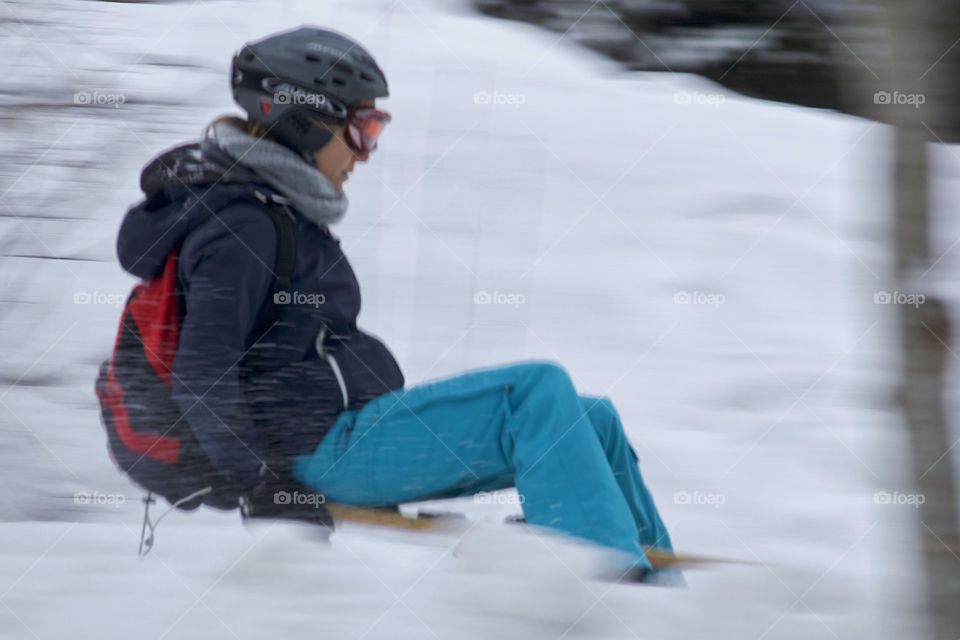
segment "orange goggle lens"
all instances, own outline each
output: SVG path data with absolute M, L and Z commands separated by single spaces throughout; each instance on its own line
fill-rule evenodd
M 391 121 L 391 116 L 388 112 L 370 108 L 364 108 L 352 112 L 347 122 L 347 139 L 354 149 L 361 152 L 367 152 L 375 150 L 380 136 L 387 123 Z

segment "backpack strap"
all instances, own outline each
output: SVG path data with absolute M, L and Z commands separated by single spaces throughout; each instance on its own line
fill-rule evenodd
M 266 209 L 274 224 L 277 234 L 277 242 L 276 257 L 273 271 L 275 276 L 272 288 L 256 322 L 256 336 L 261 338 L 279 318 L 279 312 L 276 306 L 276 302 L 281 293 L 287 296 L 291 294 L 293 276 L 296 265 L 297 250 L 296 243 L 297 228 L 294 214 L 284 202 L 276 197 L 268 196 L 257 190 L 252 193 L 259 202 L 266 205 Z

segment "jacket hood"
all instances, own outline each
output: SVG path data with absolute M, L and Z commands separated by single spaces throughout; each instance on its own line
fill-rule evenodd
M 183 145 L 165 151 L 149 162 L 141 172 L 140 183 L 145 199 L 128 210 L 120 227 L 117 244 L 119 262 L 124 270 L 139 278 L 149 279 L 160 273 L 168 255 L 181 245 L 187 234 L 209 217 L 216 208 L 221 197 L 249 190 L 249 185 L 257 184 L 269 189 L 256 174 L 244 166 L 233 161 L 209 139 Z

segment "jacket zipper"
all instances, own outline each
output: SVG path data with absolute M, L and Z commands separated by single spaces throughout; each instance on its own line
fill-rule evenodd
M 328 353 L 324 345 L 324 341 L 328 327 L 324 326 L 319 333 L 315 343 L 315 347 L 318 353 L 327 361 L 333 372 L 341 392 L 344 410 L 349 406 L 349 398 L 345 382 L 340 368 L 334 356 L 330 353 Z
M 332 369 L 336 378 L 342 394 L 344 410 L 349 406 L 348 394 L 342 373 L 336 360 L 332 354 L 326 353 L 325 357 Z

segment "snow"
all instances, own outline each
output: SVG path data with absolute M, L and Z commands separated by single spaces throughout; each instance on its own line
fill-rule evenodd
M 0 143 L 3 316 L 3 388 L 0 392 L 0 444 L 5 452 L 0 512 L 0 635 L 7 637 L 175 638 L 362 637 L 844 638 L 913 636 L 919 609 L 913 507 L 876 504 L 875 491 L 909 491 L 905 439 L 892 402 L 892 316 L 872 303 L 888 276 L 885 175 L 890 133 L 884 127 L 847 116 L 741 98 L 697 77 L 632 73 L 536 27 L 481 18 L 464 6 L 421 0 L 338 3 L 235 1 L 158 4 L 35 1 L 3 3 L 4 136 Z M 349 526 L 325 549 L 287 525 L 246 531 L 230 513 L 173 514 L 159 528 L 156 550 L 142 562 L 135 554 L 140 522 L 139 494 L 110 465 L 92 391 L 96 367 L 112 347 L 118 300 L 133 284 L 112 258 L 116 230 L 125 207 L 138 199 L 138 170 L 156 152 L 197 135 L 214 116 L 232 110 L 225 80 L 231 54 L 243 41 L 309 21 L 351 33 L 369 47 L 390 76 L 392 123 L 370 165 L 358 168 L 347 187 L 352 208 L 337 230 L 365 290 L 361 323 L 393 347 L 411 383 L 517 359 L 546 358 L 562 362 L 583 392 L 612 396 L 621 412 L 678 549 L 745 561 L 687 575 L 689 590 L 612 587 L 588 577 L 596 553 L 539 535 L 527 536 L 494 524 L 515 508 L 463 501 L 435 506 L 464 510 L 480 522 L 455 544 L 449 536 L 410 538 Z M 112 99 L 120 105 L 74 106 L 79 91 Z M 480 291 L 511 304 L 476 304 Z M 92 504 L 75 504 L 78 490 L 93 495 Z

